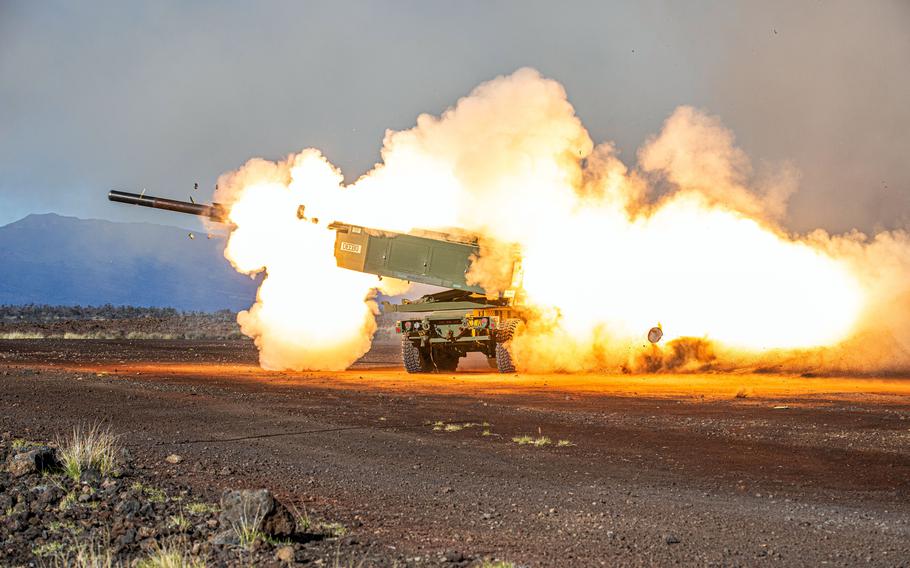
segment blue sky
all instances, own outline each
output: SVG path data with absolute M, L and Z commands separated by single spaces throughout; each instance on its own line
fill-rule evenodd
M 818 226 L 835 231 L 904 227 L 910 222 L 910 75 L 910 4 L 903 2 L 508 2 L 486 1 L 442 2 L 37 2 L 4 0 L 0 5 L 0 225 L 31 213 L 52 211 L 84 217 L 167 222 L 155 212 L 115 206 L 104 199 L 108 188 L 135 189 L 181 198 L 190 195 L 194 181 L 210 188 L 217 176 L 254 156 L 277 158 L 309 146 L 318 147 L 353 180 L 378 160 L 384 130 L 410 128 L 419 112 L 439 113 L 482 81 L 529 65 L 562 82 L 594 141 L 614 140 L 626 162 L 634 165 L 636 149 L 678 105 L 690 104 L 721 117 L 756 163 L 788 161 L 801 171 L 801 190 L 792 200 L 787 226 L 801 232 Z

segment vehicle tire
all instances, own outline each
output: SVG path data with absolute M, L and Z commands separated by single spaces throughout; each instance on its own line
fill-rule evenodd
M 496 367 L 500 373 L 515 373 L 515 368 L 514 363 L 509 349 L 511 340 L 522 321 L 515 319 L 509 319 L 494 333 L 494 338 L 496 342 L 495 349 L 495 353 Z
M 423 353 L 421 349 L 415 346 L 406 338 L 402 338 L 402 360 L 405 368 L 408 373 L 428 373 L 433 371 L 433 366 L 427 353 Z

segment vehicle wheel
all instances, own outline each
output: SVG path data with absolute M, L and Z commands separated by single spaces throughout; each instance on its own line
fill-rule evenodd
M 496 330 L 494 337 L 496 342 L 495 353 L 496 367 L 500 373 L 515 373 L 515 368 L 514 363 L 509 349 L 511 340 L 519 326 L 521 325 L 521 321 L 516 319 L 506 320 L 503 326 Z
M 405 368 L 408 373 L 427 373 L 432 372 L 433 366 L 427 353 L 415 346 L 406 338 L 402 338 L 402 360 Z

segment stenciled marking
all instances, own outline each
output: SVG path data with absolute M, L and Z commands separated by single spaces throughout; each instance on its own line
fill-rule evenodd
M 362 249 L 361 245 L 347 242 L 342 242 L 340 247 L 342 251 L 349 252 L 357 254 L 360 254 Z

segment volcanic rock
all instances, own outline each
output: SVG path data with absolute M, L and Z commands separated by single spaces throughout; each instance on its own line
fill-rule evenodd
M 131 499 L 126 499 L 119 502 L 115 507 L 115 512 L 123 515 L 128 518 L 138 513 L 141 506 L 137 500 Z
M 38 473 L 59 467 L 59 462 L 56 456 L 56 451 L 52 448 L 44 446 L 32 447 L 24 451 L 10 455 L 7 460 L 7 471 L 14 477 L 20 477 L 32 473 Z
M 294 519 L 286 507 L 276 500 L 266 488 L 257 490 L 229 490 L 224 492 L 221 499 L 222 512 L 219 519 L 222 527 L 227 528 L 245 525 L 249 526 L 258 522 L 260 531 L 268 536 L 281 537 L 288 537 L 294 534 L 296 526 Z
M 224 546 L 229 545 L 235 545 L 239 544 L 239 539 L 236 533 L 233 530 L 229 529 L 216 534 L 212 542 L 216 545 L 220 545 Z
M 115 543 L 121 546 L 125 546 L 131 544 L 135 542 L 136 536 L 136 532 L 133 528 L 129 528 L 122 534 L 116 539 Z

